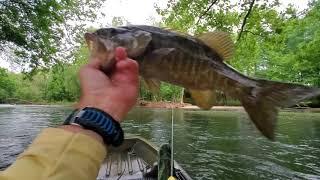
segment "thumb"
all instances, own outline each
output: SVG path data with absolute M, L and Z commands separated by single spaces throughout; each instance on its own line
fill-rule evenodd
M 139 71 L 138 64 L 136 61 L 126 58 L 128 59 L 122 60 L 117 62 L 116 67 L 114 73 L 111 78 L 116 83 L 122 83 L 120 84 L 127 83 L 137 83 L 138 81 Z
M 138 67 L 138 63 L 134 60 L 128 58 L 127 55 L 125 48 L 121 47 L 117 47 L 115 51 L 116 64 L 114 72 L 111 77 L 113 81 L 114 82 L 120 84 L 128 84 L 126 83 L 132 84 L 130 83 L 136 84 L 138 81 L 139 70 Z
M 115 50 L 115 57 L 117 62 L 123 60 L 125 60 L 127 57 L 127 53 L 125 48 L 121 47 L 117 47 Z

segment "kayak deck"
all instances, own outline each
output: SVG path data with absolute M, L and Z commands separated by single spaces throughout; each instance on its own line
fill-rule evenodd
M 149 180 L 158 179 L 153 177 L 144 177 L 144 173 L 150 172 L 154 165 L 158 160 L 158 148 L 152 144 L 145 140 L 139 137 L 131 137 L 125 139 L 123 144 L 117 148 L 113 147 L 108 148 L 108 154 L 106 158 L 100 168 L 97 180 L 116 180 L 120 179 L 135 180 L 142 179 Z M 177 162 L 174 162 L 174 166 L 176 170 L 176 173 L 179 178 L 177 179 L 184 179 L 188 180 L 191 179 L 185 171 L 181 168 Z

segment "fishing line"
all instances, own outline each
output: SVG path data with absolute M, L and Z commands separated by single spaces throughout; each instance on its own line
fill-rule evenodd
M 174 153 L 173 148 L 174 132 L 174 128 L 173 117 L 173 108 L 171 108 L 171 171 L 170 173 L 172 178 L 173 176 L 174 160 L 173 151 Z

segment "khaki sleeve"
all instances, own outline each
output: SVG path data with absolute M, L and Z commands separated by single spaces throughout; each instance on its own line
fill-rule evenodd
M 20 155 L 17 159 L 9 168 L 2 172 L 0 172 L 0 180 L 20 180 L 22 179 L 29 180 L 93 180 L 97 177 L 100 166 L 106 155 L 106 148 L 99 142 L 86 135 L 79 133 L 73 133 L 57 128 L 47 128 L 37 137 L 27 150 Z

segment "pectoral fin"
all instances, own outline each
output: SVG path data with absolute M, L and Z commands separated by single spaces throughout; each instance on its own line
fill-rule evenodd
M 190 93 L 193 99 L 197 106 L 199 106 L 201 108 L 206 110 L 211 108 L 214 105 L 216 98 L 215 92 L 211 90 L 189 90 Z
M 145 84 L 146 84 L 148 89 L 154 94 L 156 94 L 160 91 L 160 87 L 161 83 L 159 80 L 153 79 L 144 79 Z
M 212 49 L 217 53 L 220 55 L 223 60 L 227 60 L 231 58 L 234 52 L 234 44 L 228 33 L 222 32 L 217 31 L 215 32 L 209 32 L 199 35 L 197 38 L 204 42 L 204 43 Z

